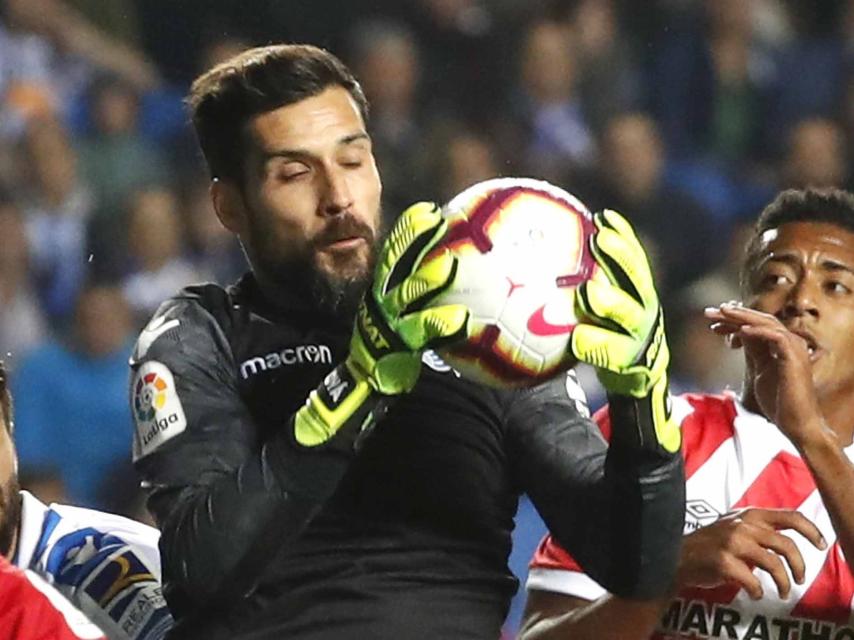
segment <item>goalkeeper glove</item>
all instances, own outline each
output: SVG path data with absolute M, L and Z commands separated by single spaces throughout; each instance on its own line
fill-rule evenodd
M 430 301 L 452 284 L 457 270 L 457 259 L 447 251 L 432 257 L 425 265 L 421 263 L 445 234 L 447 225 L 435 203 L 420 202 L 413 205 L 403 212 L 381 249 L 371 289 L 366 293 L 358 311 L 347 359 L 329 374 L 318 389 L 311 393 L 305 406 L 297 413 L 295 431 L 296 441 L 306 447 L 326 443 L 345 425 L 357 423 L 359 431 L 376 421 L 388 398 L 411 391 L 417 381 L 421 367 L 421 352 L 425 349 L 443 345 L 467 336 L 469 309 L 459 304 L 425 308 Z
M 609 394 L 610 411 L 616 425 L 622 413 L 627 413 L 626 419 L 637 425 L 638 431 L 631 439 L 635 444 L 645 448 L 659 446 L 671 453 L 678 451 L 681 441 L 681 433 L 670 412 L 667 369 L 670 356 L 665 334 L 662 311 L 654 285 L 651 269 L 643 248 L 628 221 L 615 211 L 606 210 L 593 218 L 598 231 L 591 239 L 591 250 L 605 280 L 595 277 L 579 286 L 576 297 L 577 314 L 583 321 L 574 329 L 571 339 L 571 351 L 576 358 L 595 367 L 600 381 Z

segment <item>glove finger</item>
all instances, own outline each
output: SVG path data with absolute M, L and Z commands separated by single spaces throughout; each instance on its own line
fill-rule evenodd
M 636 242 L 638 239 L 636 233 L 630 222 L 624 216 L 618 212 L 610 209 L 605 209 L 597 216 L 598 220 L 597 228 L 606 227 L 616 230 L 621 236 L 628 238 L 633 238 Z
M 422 258 L 444 235 L 447 225 L 437 205 L 429 202 L 420 202 L 411 206 L 403 212 L 383 245 L 380 256 L 375 284 L 375 295 L 381 298 L 397 286 L 414 271 Z
M 620 372 L 634 360 L 637 343 L 633 338 L 593 324 L 581 323 L 576 326 L 572 333 L 570 344 L 572 355 L 578 360 L 598 368 L 616 372 Z
M 613 283 L 634 297 L 638 302 L 648 307 L 657 302 L 650 265 L 643 248 L 633 231 L 629 228 L 626 234 L 608 225 L 598 225 L 599 229 L 593 239 L 591 246 L 596 261 Z
M 601 326 L 612 331 L 619 332 L 631 337 L 639 338 L 648 334 L 650 321 L 655 317 L 650 318 L 646 310 L 630 295 L 623 290 L 610 284 L 590 280 L 577 290 L 576 297 L 576 305 L 579 317 L 584 318 L 587 323 Z
M 428 347 L 439 347 L 466 338 L 468 334 L 468 321 L 471 314 L 465 305 L 453 304 L 426 309 L 405 315 L 401 320 L 398 326 L 398 332 L 411 349 L 422 349 Z
M 420 310 L 425 307 L 434 299 L 453 284 L 458 268 L 458 259 L 446 250 L 438 255 L 430 258 L 428 262 L 419 266 L 417 270 L 390 293 L 394 298 L 393 304 L 404 313 Z

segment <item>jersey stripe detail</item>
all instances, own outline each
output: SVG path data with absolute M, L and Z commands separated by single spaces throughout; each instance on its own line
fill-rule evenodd
M 852 616 L 851 603 L 854 596 L 854 579 L 841 551 L 838 543 L 831 547 L 821 571 L 792 611 L 793 616 L 804 617 L 828 620 L 841 624 L 847 623 Z
M 787 509 L 797 509 L 816 488 L 811 472 L 801 458 L 781 450 L 770 462 L 737 502 L 732 505 L 732 510 L 758 505 L 774 505 L 774 508 Z

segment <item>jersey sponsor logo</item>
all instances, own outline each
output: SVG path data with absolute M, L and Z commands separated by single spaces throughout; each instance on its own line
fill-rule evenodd
M 660 625 L 658 638 L 689 638 L 693 639 L 712 638 L 723 638 L 738 640 L 854 640 L 854 627 L 821 620 L 788 616 L 767 616 L 759 614 L 746 614 L 734 608 L 705 602 L 701 600 L 685 600 L 678 598 L 673 600 Z
M 691 499 L 686 501 L 686 508 L 684 529 L 684 533 L 687 534 L 712 523 L 721 517 L 721 514 L 707 502 L 702 499 Z
M 57 586 L 102 626 L 117 625 L 131 638 L 144 637 L 139 631 L 152 624 L 166 628 L 172 624 L 159 581 L 149 568 L 127 543 L 115 535 L 88 527 L 70 532 L 57 539 L 44 562 L 45 568 Z
M 150 453 L 165 442 L 186 430 L 187 423 L 183 408 L 177 392 L 171 371 L 162 363 L 155 361 L 149 361 L 142 364 L 136 372 L 133 383 L 133 411 L 136 428 L 134 443 L 134 459 L 138 459 Z
M 265 355 L 250 358 L 240 364 L 240 371 L 242 379 L 248 379 L 249 377 L 268 370 L 298 364 L 332 364 L 332 353 L 328 346 L 311 344 L 285 348 L 280 351 L 272 352 Z

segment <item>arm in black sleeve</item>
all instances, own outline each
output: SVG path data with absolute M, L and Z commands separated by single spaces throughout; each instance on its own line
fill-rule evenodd
M 213 316 L 195 300 L 179 298 L 163 306 L 158 319 L 141 335 L 132 364 L 131 401 L 136 423 L 135 464 L 149 493 L 149 507 L 160 528 L 165 593 L 177 615 L 182 610 L 242 597 L 252 591 L 265 563 L 301 531 L 335 489 L 351 460 L 354 441 L 365 414 L 345 425 L 324 445 L 308 448 L 295 444 L 293 437 L 293 417 L 262 442 L 252 418 L 238 393 L 235 364 L 228 341 Z M 163 380 L 161 404 L 156 409 L 158 377 Z M 153 385 L 155 404 L 145 394 L 147 385 Z M 365 412 L 375 405 L 372 398 L 363 404 Z M 153 343 L 150 339 L 152 325 L 158 333 Z
M 553 535 L 575 558 L 592 578 L 615 595 L 647 599 L 664 595 L 670 587 L 677 561 L 684 517 L 684 480 L 681 453 L 671 454 L 622 442 L 608 447 L 596 424 L 580 413 L 567 390 L 576 384 L 573 377 L 556 379 L 533 389 L 520 392 L 510 408 L 509 433 L 514 454 L 515 473 L 521 488 L 528 493 Z M 620 419 L 632 419 L 627 411 Z

